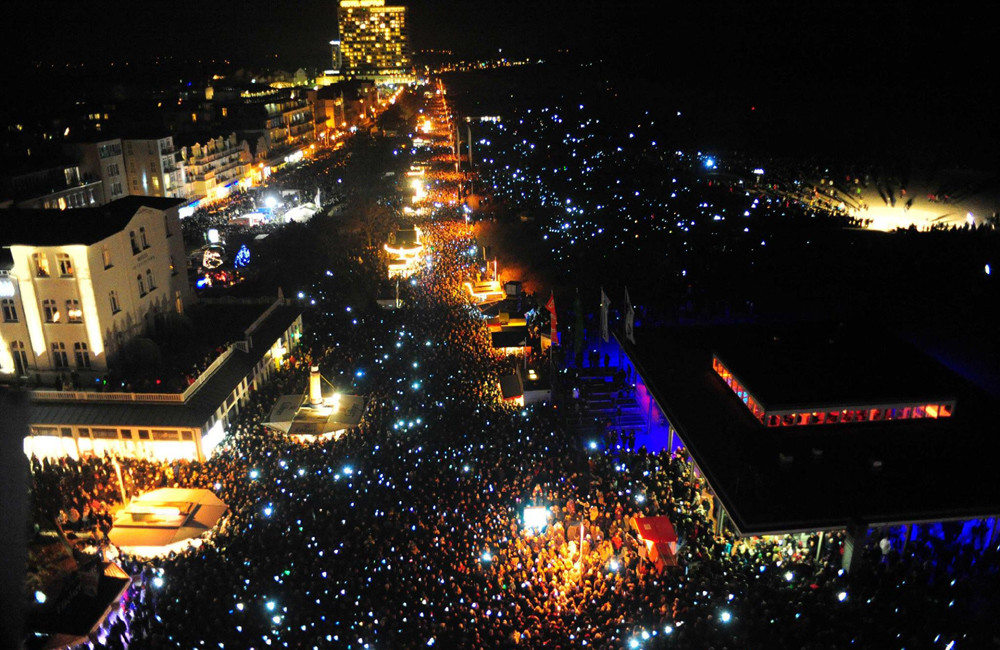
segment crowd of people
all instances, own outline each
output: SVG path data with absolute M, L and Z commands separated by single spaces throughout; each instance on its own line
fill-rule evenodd
M 135 578 L 120 611 L 90 646 L 96 648 L 250 647 L 441 648 L 542 647 L 828 648 L 863 647 L 981 647 L 990 640 L 989 608 L 997 606 L 997 548 L 971 549 L 929 527 L 885 554 L 873 538 L 855 572 L 840 570 L 844 538 L 835 534 L 742 540 L 717 523 L 715 500 L 685 453 L 589 445 L 565 425 L 566 395 L 551 403 L 521 407 L 501 400 L 498 379 L 509 362 L 491 348 L 488 328 L 460 284 L 475 272 L 469 250 L 475 230 L 463 221 L 431 221 L 423 227 L 429 253 L 420 271 L 400 288 L 404 310 L 342 304 L 334 278 L 318 278 L 311 294 L 324 297 L 308 315 L 307 333 L 282 370 L 243 408 L 214 455 L 204 462 L 122 459 L 122 487 L 109 457 L 32 462 L 35 522 L 72 521 L 85 528 L 125 497 L 163 486 L 211 488 L 230 508 L 218 527 L 195 548 L 154 559 L 120 556 L 121 565 Z M 367 403 L 362 423 L 336 438 L 305 444 L 262 425 L 278 395 L 301 392 L 312 364 L 343 393 L 363 395 Z M 667 515 L 679 535 L 675 566 L 655 567 L 630 521 L 642 515 Z M 543 528 L 527 528 L 521 516 L 527 505 L 548 506 L 550 515 Z

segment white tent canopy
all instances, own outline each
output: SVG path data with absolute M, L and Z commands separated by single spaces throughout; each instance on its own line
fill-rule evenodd
M 229 507 L 210 490 L 197 489 L 164 488 L 148 492 L 133 500 L 115 518 L 113 528 L 109 535 L 110 541 L 123 550 L 142 555 L 154 555 L 175 549 L 179 543 L 187 543 L 212 529 Z

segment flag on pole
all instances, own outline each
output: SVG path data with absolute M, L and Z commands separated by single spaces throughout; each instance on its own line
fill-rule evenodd
M 611 303 L 602 286 L 601 291 L 601 337 L 604 342 L 609 342 L 608 314 L 608 309 Z
M 550 320 L 551 326 L 550 336 L 551 340 L 551 345 L 557 345 L 557 317 L 554 296 L 554 292 L 552 292 L 548 301 L 545 306 L 551 316 Z
M 625 293 L 625 324 L 624 326 L 626 339 L 635 345 L 634 330 L 634 312 L 626 286 Z

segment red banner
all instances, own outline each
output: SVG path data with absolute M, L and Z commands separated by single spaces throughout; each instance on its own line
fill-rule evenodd
M 550 296 L 550 298 L 545 307 L 550 313 L 551 330 L 550 334 L 552 346 L 558 344 L 557 333 L 557 318 L 554 297 L 554 291 Z

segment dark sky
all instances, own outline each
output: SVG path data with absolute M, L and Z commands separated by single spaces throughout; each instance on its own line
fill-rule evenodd
M 997 101 L 997 24 L 980 3 L 954 2 L 929 4 L 897 0 L 836 1 L 808 0 L 759 2 L 727 0 L 648 1 L 564 0 L 413 0 L 407 3 L 413 49 L 450 49 L 461 55 L 503 54 L 544 56 L 556 48 L 568 48 L 583 59 L 604 59 L 602 71 L 639 82 L 669 80 L 714 92 L 721 88 L 743 98 L 773 96 L 777 102 L 801 102 L 803 112 L 826 100 L 853 112 L 887 102 L 902 118 L 912 111 L 908 124 L 918 126 L 924 115 L 933 117 L 936 124 L 991 122 Z M 35 0 L 6 6 L 0 28 L 13 72 L 4 79 L 4 85 L 40 81 L 30 64 L 31 60 L 104 62 L 129 59 L 133 70 L 147 64 L 154 55 L 194 58 L 228 58 L 238 65 L 257 69 L 263 65 L 289 70 L 329 65 L 329 40 L 336 35 L 336 0 L 181 0 L 169 2 Z
M 677 65 L 699 66 L 727 62 L 742 69 L 752 63 L 762 75 L 769 69 L 834 69 L 876 72 L 892 83 L 902 75 L 924 84 L 928 66 L 941 70 L 980 63 L 990 51 L 996 28 L 981 7 L 964 8 L 962 3 L 937 3 L 933 9 L 916 2 L 835 2 L 820 0 L 789 2 L 752 2 L 688 0 L 684 2 L 567 0 L 412 0 L 409 4 L 413 48 L 446 48 L 471 54 L 503 47 L 510 51 L 535 50 L 558 46 L 599 52 L 618 57 L 650 57 L 650 68 L 668 68 Z M 16 60 L 76 58 L 96 60 L 184 52 L 206 55 L 254 58 L 277 53 L 280 60 L 323 61 L 336 28 L 336 0 L 238 0 L 147 2 L 104 0 L 71 3 L 61 0 L 35 0 L 5 8 L 4 30 Z

